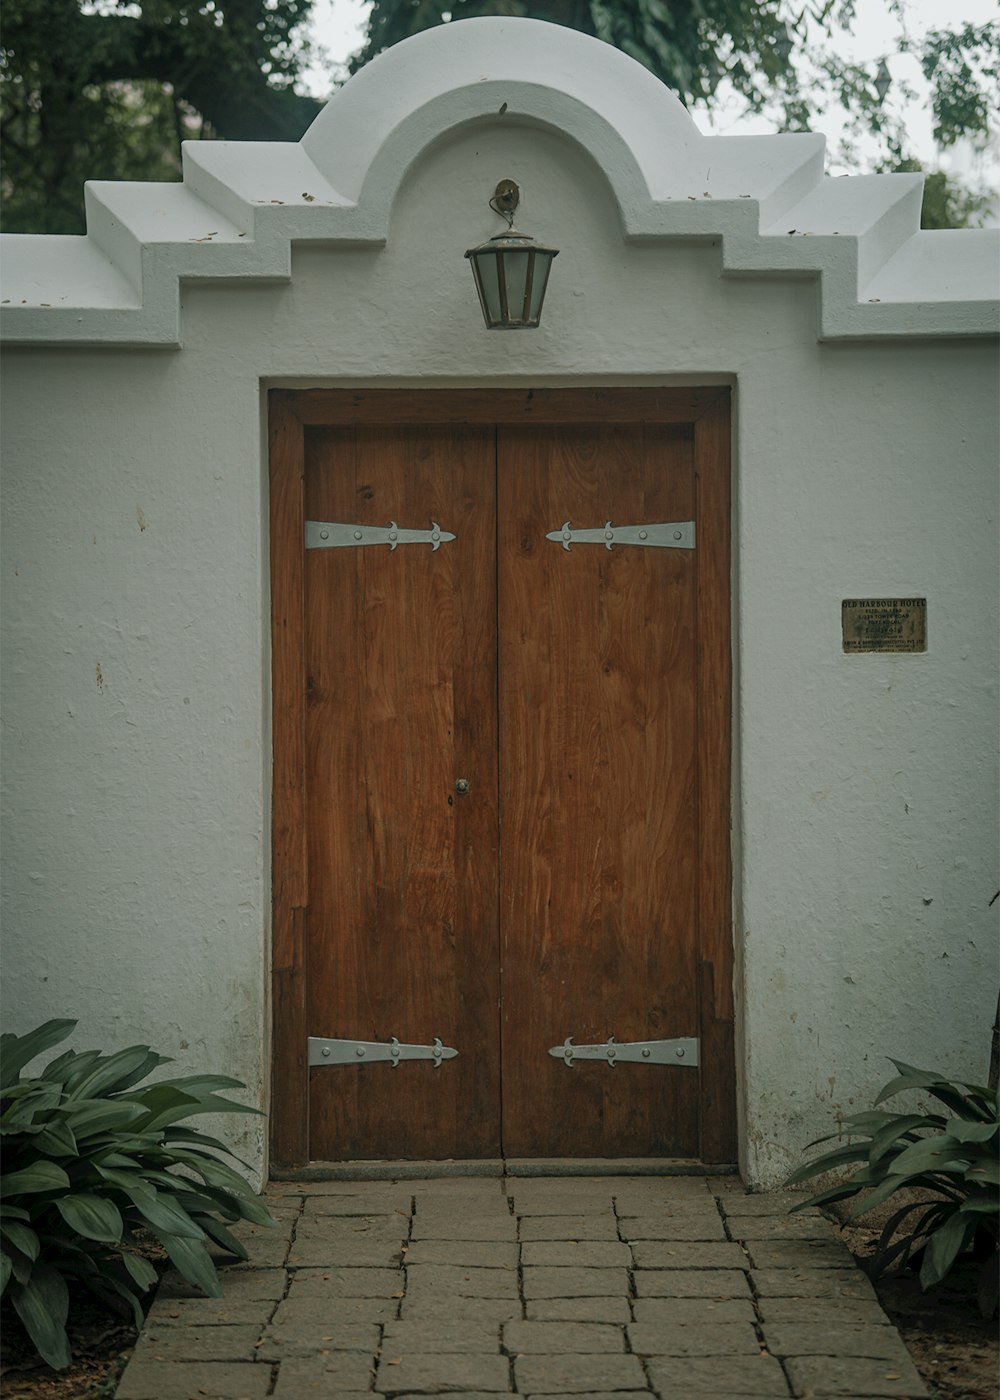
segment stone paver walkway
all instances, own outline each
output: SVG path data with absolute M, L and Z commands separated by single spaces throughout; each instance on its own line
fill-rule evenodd
M 174 1274 L 165 1277 L 117 1393 L 117 1400 L 259 1400 L 351 1400 L 448 1395 L 453 1400 L 491 1400 L 508 1393 L 545 1400 L 603 1400 L 624 1395 L 673 1400 L 926 1399 L 928 1393 L 865 1277 L 818 1212 L 788 1217 L 789 1195 L 746 1195 L 734 1178 L 514 1178 L 279 1184 L 268 1192 L 279 1230 L 243 1229 L 251 1260 L 223 1271 L 224 1300 L 204 1299 Z

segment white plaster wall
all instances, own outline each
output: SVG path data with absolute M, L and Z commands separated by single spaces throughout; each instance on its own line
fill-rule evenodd
M 10 349 L 6 365 L 5 612 L 6 1022 L 16 1030 L 50 1015 L 81 1014 L 80 1044 L 147 1040 L 185 1064 L 237 1073 L 264 1102 L 268 913 L 267 569 L 261 390 L 266 383 L 493 384 L 732 382 L 736 387 L 735 609 L 738 623 L 735 842 L 745 1172 L 754 1184 L 774 1184 L 804 1143 L 881 1085 L 889 1054 L 981 1077 L 996 989 L 989 900 L 995 889 L 997 442 L 994 352 L 986 341 L 819 345 L 815 281 L 722 278 L 719 241 L 627 244 L 604 178 L 573 141 L 540 128 L 479 126 L 439 140 L 403 180 L 385 249 L 296 247 L 289 284 L 183 287 L 180 351 Z M 520 227 L 561 246 L 540 331 L 494 336 L 483 329 L 463 251 L 497 229 L 485 203 L 500 177 L 522 185 Z M 925 656 L 842 656 L 839 600 L 864 594 L 928 595 L 930 650 Z M 237 1143 L 261 1167 L 263 1140 L 258 1125 L 238 1125 Z

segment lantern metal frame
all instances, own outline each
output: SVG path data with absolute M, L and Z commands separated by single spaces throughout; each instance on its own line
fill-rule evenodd
M 508 229 L 464 253 L 471 264 L 485 324 L 488 329 L 533 329 L 538 327 L 552 261 L 560 250 L 543 244 L 513 228 L 513 216 L 520 197 L 518 186 L 511 180 L 499 181 L 489 206 L 507 221 Z M 495 259 L 495 266 L 487 273 L 490 258 Z M 507 258 L 518 258 L 516 263 Z

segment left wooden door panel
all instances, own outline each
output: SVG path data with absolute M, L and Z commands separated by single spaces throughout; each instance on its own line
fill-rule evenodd
M 306 1022 L 311 1036 L 430 1044 L 436 1035 L 460 1054 L 437 1069 L 427 1062 L 312 1069 L 309 1090 L 309 1157 L 314 1160 L 499 1156 L 500 1092 L 497 877 L 496 615 L 494 433 L 490 426 L 353 426 L 307 428 L 305 435 L 305 514 L 307 519 L 424 530 L 434 522 L 457 537 L 434 551 L 428 543 L 305 551 L 305 804 L 308 880 Z M 455 792 L 459 777 L 470 784 L 467 798 Z

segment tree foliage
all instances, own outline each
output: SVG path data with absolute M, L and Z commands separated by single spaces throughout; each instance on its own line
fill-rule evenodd
M 8 231 L 82 232 L 82 194 L 84 179 L 170 179 L 179 176 L 179 140 L 206 134 L 233 139 L 298 140 L 319 106 L 293 89 L 303 55 L 294 33 L 308 13 L 312 0 L 226 0 L 224 11 L 214 0 L 142 0 L 141 5 L 111 2 L 99 9 L 70 0 L 5 0 L 0 56 L 0 112 L 2 116 L 4 224 Z
M 194 137 L 296 141 L 317 112 L 319 104 L 295 91 L 306 51 L 300 36 L 313 0 L 5 0 L 0 56 L 0 116 L 2 120 L 4 224 L 8 231 L 83 232 L 82 186 L 85 179 L 172 179 L 180 174 L 180 141 Z M 736 95 L 748 111 L 767 114 L 778 130 L 822 129 L 824 113 L 835 106 L 847 114 L 849 137 L 875 134 L 881 142 L 883 168 L 913 168 L 900 104 L 882 99 L 875 87 L 875 65 L 845 62 L 826 41 L 839 26 L 851 26 L 853 0 L 752 0 L 374 0 L 366 43 L 350 64 L 353 72 L 384 48 L 434 25 L 483 14 L 528 16 L 572 27 L 617 46 L 654 72 L 690 106 L 711 109 L 720 97 Z M 885 0 L 901 24 L 898 52 L 916 55 L 931 86 L 936 139 L 945 147 L 965 136 L 983 145 L 1000 98 L 998 25 L 964 25 L 931 31 L 918 44 L 907 38 L 905 0 Z M 932 198 L 939 212 L 932 219 L 976 220 L 984 202 L 940 178 Z

